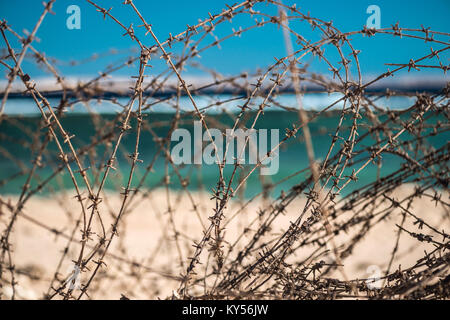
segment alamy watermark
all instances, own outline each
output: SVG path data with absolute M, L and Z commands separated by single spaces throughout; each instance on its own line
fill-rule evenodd
M 368 5 L 366 12 L 367 14 L 371 14 L 367 19 L 366 23 L 366 27 L 370 29 L 380 29 L 381 27 L 381 10 L 379 6 L 375 5 L 370 5 L 369 7 Z
M 220 129 L 210 128 L 204 132 L 200 121 L 194 121 L 194 137 L 191 136 L 191 132 L 186 129 L 180 128 L 173 131 L 171 137 L 172 142 L 177 141 L 179 142 L 172 147 L 171 154 L 172 161 L 177 165 L 184 164 L 205 164 L 210 165 L 219 163 L 230 164 L 237 164 L 241 165 L 246 163 L 246 151 L 248 148 L 248 163 L 255 165 L 260 164 L 262 175 L 272 175 L 277 173 L 279 169 L 279 157 L 277 148 L 279 144 L 279 129 L 270 129 L 270 138 L 268 129 L 226 129 L 224 133 Z M 204 149 L 203 142 L 210 142 Z M 270 140 L 270 148 L 268 145 L 269 138 Z
M 81 11 L 79 6 L 77 5 L 69 5 L 66 10 L 66 14 L 70 14 L 66 21 L 66 25 L 69 30 L 77 29 L 81 29 Z

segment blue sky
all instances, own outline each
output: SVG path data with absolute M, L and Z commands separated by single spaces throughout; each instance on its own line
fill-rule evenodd
M 57 0 L 54 6 L 55 15 L 48 15 L 38 33 L 39 43 L 34 44 L 36 48 L 45 52 L 47 56 L 66 61 L 87 58 L 94 53 L 106 52 L 111 49 L 126 50 L 137 46 L 127 37 L 122 37 L 123 30 L 109 19 L 104 20 L 91 4 L 81 0 Z M 373 3 L 381 8 L 381 27 L 387 27 L 399 21 L 401 27 L 419 28 L 423 25 L 437 31 L 450 32 L 450 0 L 379 1 L 375 0 L 340 1 L 318 1 L 308 0 L 304 1 L 284 1 L 289 5 L 295 3 L 305 13 L 309 11 L 311 15 L 326 20 L 330 20 L 343 32 L 362 29 L 369 15 L 365 9 Z M 199 62 L 222 73 L 230 74 L 242 71 L 252 71 L 259 67 L 264 67 L 274 62 L 274 57 L 283 57 L 285 53 L 281 30 L 271 25 L 261 29 L 250 32 L 240 38 L 234 38 L 225 42 L 220 50 L 216 49 L 204 53 Z M 161 40 L 166 39 L 169 33 L 176 34 L 184 30 L 187 24 L 192 25 L 208 16 L 208 12 L 219 13 L 230 1 L 217 0 L 173 1 L 134 0 L 144 17 L 151 23 L 156 34 Z M 353 37 L 354 48 L 361 50 L 360 58 L 364 74 L 375 74 L 386 70 L 385 62 L 407 63 L 410 58 L 418 58 L 430 52 L 430 44 L 419 40 L 393 38 L 389 36 L 378 35 L 374 38 Z M 16 31 L 23 33 L 24 28 L 31 31 L 43 8 L 41 0 L 28 0 L 14 1 L 0 0 L 0 18 L 5 19 Z M 128 55 L 123 55 L 102 59 L 102 63 L 88 63 L 75 67 L 59 65 L 59 69 L 66 75 L 83 76 L 96 74 L 108 64 Z M 140 24 L 129 6 L 124 7 L 119 0 L 96 0 L 95 2 L 106 8 L 113 7 L 112 13 L 127 26 L 132 23 L 136 26 Z M 72 4 L 77 4 L 81 9 L 81 30 L 69 30 L 66 26 L 67 13 L 66 8 Z M 226 23 L 217 31 L 218 35 L 225 34 L 235 27 L 248 25 L 250 21 L 248 17 L 234 19 L 232 24 Z M 305 23 L 293 25 L 296 31 L 308 38 L 317 40 L 318 34 L 312 31 Z M 31 75 L 43 74 L 32 63 L 23 65 Z M 313 71 L 325 72 L 327 68 L 323 63 L 313 64 Z M 117 75 L 135 74 L 137 69 L 119 71 Z M 153 40 L 149 36 L 143 41 L 148 45 L 154 45 Z M 444 63 L 449 64 L 449 53 L 442 56 Z M 443 46 L 431 44 L 435 50 Z M 5 47 L 1 40 L 0 48 Z M 263 5 L 265 11 L 271 10 Z M 187 73 L 197 71 L 188 69 Z M 442 76 L 442 72 L 434 74 Z M 432 73 L 432 69 L 425 72 Z

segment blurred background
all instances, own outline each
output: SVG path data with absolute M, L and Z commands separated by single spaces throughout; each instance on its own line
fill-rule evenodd
M 95 55 L 107 54 L 111 50 L 116 50 L 124 56 L 129 55 L 129 49 L 138 49 L 135 43 L 128 37 L 118 37 L 125 32 L 110 19 L 103 20 L 103 15 L 86 1 L 57 0 L 53 7 L 54 15 L 47 15 L 37 34 L 41 41 L 34 43 L 37 50 L 44 50 L 49 57 L 59 60 L 58 68 L 67 76 L 88 77 L 94 75 L 106 65 L 120 59 L 120 55 L 113 55 L 101 59 L 103 66 L 97 61 L 88 61 Z M 332 22 L 342 32 L 361 30 L 371 14 L 365 11 L 371 5 L 379 5 L 381 16 L 381 28 L 390 27 L 398 22 L 400 27 L 415 28 L 428 28 L 446 33 L 450 28 L 450 2 L 446 0 L 378 1 L 373 0 L 349 1 L 334 1 L 330 0 L 318 1 L 309 0 L 305 1 L 284 1 L 283 3 L 290 6 L 294 4 L 304 13 L 310 12 L 311 16 Z M 263 68 L 274 62 L 274 57 L 282 57 L 286 55 L 280 28 L 274 24 L 269 24 L 263 27 L 251 30 L 244 36 L 229 38 L 220 48 L 209 50 L 202 55 L 201 62 L 204 66 L 225 74 L 231 74 Z M 217 0 L 213 2 L 207 0 L 185 1 L 157 1 L 135 0 L 134 3 L 153 28 L 159 39 L 167 39 L 170 33 L 174 35 L 186 30 L 187 25 L 191 26 L 208 17 L 208 13 L 216 14 L 234 3 L 229 1 Z M 380 34 L 370 39 L 356 36 L 351 41 L 361 53 L 359 57 L 365 76 L 374 75 L 386 71 L 385 61 L 402 63 L 410 61 L 412 51 L 418 58 L 429 53 L 429 48 L 420 40 L 404 38 L 400 40 L 391 36 Z M 0 4 L 1 17 L 18 32 L 31 31 L 43 9 L 41 1 L 28 0 L 11 2 L 2 0 Z M 143 37 L 144 29 L 136 27 L 142 24 L 129 6 L 123 6 L 121 0 L 100 0 L 94 2 L 107 9 L 112 8 L 111 13 L 128 28 L 131 23 L 137 35 Z M 230 32 L 232 27 L 240 26 L 244 28 L 254 21 L 247 14 L 233 18 L 232 22 L 221 25 L 214 33 L 217 37 Z M 66 20 L 71 15 L 66 13 L 67 7 L 73 4 L 79 5 L 81 13 L 81 30 L 66 28 Z M 293 24 L 292 28 L 308 39 L 317 40 L 319 33 L 303 23 Z M 328 72 L 327 65 L 317 62 L 311 66 L 313 72 Z M 46 76 L 33 64 L 26 67 L 31 76 Z M 133 74 L 136 70 L 124 69 L 114 74 L 123 76 Z M 273 15 L 277 13 L 273 5 L 263 10 Z M 147 36 L 143 44 L 150 46 L 155 42 Z M 433 76 L 434 70 L 424 70 L 420 75 L 429 74 Z M 448 61 L 449 56 L 447 52 L 443 57 L 443 61 Z M 196 74 L 196 70 L 187 70 L 186 72 Z M 211 35 L 205 41 L 214 41 Z M 77 66 L 70 66 L 71 61 Z M 0 45 L 4 49 L 3 41 Z

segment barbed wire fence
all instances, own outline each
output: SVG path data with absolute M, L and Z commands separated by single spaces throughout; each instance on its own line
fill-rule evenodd
M 158 38 L 149 19 L 143 16 L 133 1 L 125 0 L 121 8 L 103 8 L 94 1 L 86 0 L 108 23 L 118 24 L 123 31 L 139 48 L 132 55 L 110 66 L 88 81 L 72 85 L 58 70 L 58 65 L 67 63 L 73 66 L 117 54 L 115 50 L 78 62 L 59 62 L 33 47 L 37 31 L 55 2 L 49 0 L 30 35 L 21 35 L 3 19 L 0 29 L 4 46 L 0 62 L 7 75 L 0 111 L 0 126 L 8 124 L 28 137 L 20 141 L 2 131 L 1 144 L 14 143 L 31 150 L 29 162 L 23 163 L 3 145 L 0 149 L 1 158 L 9 159 L 17 167 L 0 184 L 5 187 L 17 179 L 23 179 L 20 195 L 13 201 L 5 195 L 0 196 L 1 249 L 0 260 L 0 296 L 20 299 L 17 289 L 22 279 L 31 276 L 15 264 L 13 235 L 18 219 L 24 219 L 62 240 L 62 253 L 49 278 L 41 279 L 49 286 L 42 298 L 82 299 L 98 297 L 104 283 L 121 283 L 125 298 L 144 291 L 149 299 L 159 296 L 157 285 L 153 289 L 145 279 L 164 279 L 173 293 L 162 298 L 215 299 L 328 299 L 351 298 L 387 299 L 449 299 L 449 237 L 445 229 L 449 224 L 449 142 L 436 149 L 430 141 L 439 136 L 445 137 L 449 130 L 449 82 L 437 92 L 403 92 L 390 89 L 378 93 L 369 92 L 372 86 L 405 70 L 441 69 L 443 78 L 449 67 L 440 56 L 450 48 L 449 33 L 434 31 L 428 28 L 416 29 L 394 26 L 378 29 L 363 28 L 350 32 L 341 32 L 334 25 L 277 1 L 246 1 L 233 5 L 166 39 Z M 237 159 L 231 172 L 225 172 L 225 156 L 217 161 L 217 182 L 212 191 L 201 185 L 211 197 L 202 204 L 190 187 L 196 167 L 175 164 L 170 153 L 172 131 L 197 119 L 212 142 L 212 127 L 255 129 L 273 105 L 298 116 L 277 145 L 267 153 L 266 159 L 283 148 L 304 148 L 309 165 L 298 168 L 278 181 L 266 181 L 259 172 L 265 159 L 252 166 L 242 166 Z M 264 70 L 225 76 L 200 65 L 199 58 L 204 52 L 227 44 L 227 39 L 246 36 L 248 31 L 274 24 L 281 29 L 288 56 L 278 58 Z M 387 71 L 366 82 L 352 39 L 379 35 L 412 39 L 438 48 L 423 56 L 413 56 L 403 63 L 387 63 Z M 385 257 L 386 265 L 377 279 L 352 279 L 344 266 L 359 244 L 371 237 L 371 231 L 387 219 L 395 230 L 391 254 Z M 154 250 L 142 262 L 129 258 L 125 227 L 142 202 L 151 202 L 163 215 L 154 214 L 163 231 L 161 238 L 140 240 L 156 242 Z M 69 219 L 64 229 L 57 229 L 34 212 L 27 212 L 27 204 L 47 188 Z M 9 96 L 18 93 L 32 98 L 40 115 L 39 131 L 30 132 L 20 120 L 5 113 Z M 314 140 L 310 128 L 311 122 L 332 110 L 337 114 L 325 159 L 319 159 L 314 153 Z M 82 102 L 91 118 L 95 133 L 87 143 L 78 139 L 79 132 L 69 131 L 63 124 L 70 108 Z M 104 80 L 119 70 L 137 65 L 137 75 L 132 77 L 127 104 L 116 98 L 106 98 L 110 92 Z M 22 66 L 24 60 L 33 61 L 53 76 L 56 82 L 59 102 L 53 105 L 48 97 L 52 92 L 43 91 Z M 317 86 L 319 92 L 340 94 L 335 101 L 314 111 L 306 111 L 302 105 L 305 84 Z M 411 266 L 399 266 L 400 246 L 400 237 L 411 237 L 424 252 L 423 257 Z M 239 112 L 226 111 L 233 124 L 221 123 L 206 111 L 228 103 L 238 102 Z M 408 108 L 396 110 L 379 103 L 383 98 L 411 95 L 414 101 Z M 92 100 L 107 100 L 122 111 L 110 117 L 91 111 Z M 378 168 L 371 182 L 352 192 L 344 193 L 371 164 Z M 187 80 L 183 73 L 187 66 L 209 74 L 212 80 L 198 85 Z M 155 123 L 152 119 L 152 108 L 165 103 L 173 109 L 171 120 Z M 251 176 L 259 176 L 262 192 L 250 198 L 240 197 Z M 156 145 L 149 162 L 140 159 L 144 133 L 150 134 Z M 139 18 L 141 25 L 136 27 L 116 18 L 115 11 L 128 8 Z M 318 74 L 308 70 L 304 57 L 312 57 L 328 66 L 329 73 Z M 175 223 L 179 209 L 187 212 L 184 219 L 194 220 L 198 227 L 198 234 Z M 383 176 L 380 171 L 387 166 L 382 157 L 388 154 L 400 159 L 402 165 Z M 164 178 L 148 188 L 158 158 L 164 160 Z M 319 34 L 317 40 L 306 39 L 292 26 L 300 22 Z M 297 105 L 285 105 L 277 98 L 288 88 L 295 93 Z M 274 196 L 267 193 L 285 180 L 297 181 L 294 186 Z M 288 224 L 280 222 L 299 197 L 305 200 L 300 208 L 294 207 L 295 216 Z M 419 212 L 414 205 L 419 198 L 436 204 L 429 212 Z M 154 267 L 162 254 L 171 254 L 172 264 L 165 268 Z M 152 194 L 158 188 L 164 190 L 166 203 L 152 203 Z M 233 24 L 233 30 L 220 38 L 214 31 L 225 23 Z M 196 97 L 205 92 L 214 92 L 207 106 L 200 106 Z M 166 68 L 156 75 L 152 70 L 152 60 L 165 60 Z M 406 184 L 414 184 L 414 189 L 398 198 L 394 191 Z M 235 17 L 248 17 L 252 24 L 244 27 L 237 24 Z M 72 188 L 65 187 L 60 179 L 63 174 L 71 176 Z M 426 220 L 427 215 L 439 214 L 439 226 Z M 159 126 L 169 127 L 167 134 L 161 137 L 155 129 Z M 187 97 L 191 110 L 182 109 L 181 96 Z M 22 82 L 25 90 L 13 92 L 13 83 Z M 324 51 L 333 48 L 339 58 L 333 60 Z M 169 187 L 174 179 L 182 187 L 175 192 Z M 21 41 L 21 49 L 13 49 L 10 39 Z M 245 214 L 247 224 L 237 227 L 235 223 Z M 134 139 L 133 149 L 124 146 L 123 140 Z M 192 208 L 179 208 L 183 196 Z M 68 207 L 67 202 L 74 196 L 78 207 Z M 66 272 L 64 264 L 75 265 L 75 272 Z M 118 159 L 128 162 L 127 172 L 119 170 L 124 166 Z M 230 97 L 222 101 L 218 94 L 228 92 Z M 49 175 L 41 175 L 41 168 L 50 168 Z M 109 180 L 114 184 L 113 190 L 105 190 Z M 60 184 L 60 190 L 53 190 L 52 183 Z M 114 203 L 113 196 L 120 196 L 120 203 Z M 383 283 L 374 288 L 371 280 Z

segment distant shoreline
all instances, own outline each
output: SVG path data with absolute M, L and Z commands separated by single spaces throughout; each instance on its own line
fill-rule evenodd
M 432 83 L 428 85 L 421 84 L 420 86 L 402 85 L 401 84 L 394 86 L 378 86 L 368 87 L 364 90 L 367 94 L 376 95 L 385 95 L 388 90 L 392 95 L 415 96 L 417 92 L 437 94 L 443 91 L 443 87 Z M 89 96 L 81 95 L 90 99 L 131 97 L 133 91 L 102 91 L 101 93 L 89 95 Z M 245 95 L 248 93 L 244 90 L 202 90 L 196 94 L 207 95 Z M 159 98 L 171 97 L 177 94 L 175 90 L 168 89 L 164 91 L 144 91 L 143 95 Z M 61 90 L 53 90 L 51 91 L 42 91 L 43 96 L 50 98 L 62 98 L 65 92 Z M 304 93 L 340 93 L 338 90 L 330 92 L 326 90 L 313 87 L 306 87 L 302 89 Z M 10 92 L 8 98 L 12 99 L 31 97 L 30 93 L 18 92 Z M 66 90 L 66 98 L 71 98 L 80 97 L 80 94 L 74 90 Z M 278 94 L 293 94 L 296 92 L 291 88 L 286 88 L 283 90 L 278 92 Z M 261 90 L 260 94 L 262 95 L 267 94 L 268 90 Z M 181 92 L 181 96 L 188 96 L 184 91 Z M 1 100 L 4 96 L 4 91 L 0 95 Z
M 96 87 L 88 86 L 81 90 L 79 85 L 83 86 L 84 81 L 68 78 L 66 81 L 66 91 L 61 90 L 61 86 L 45 78 L 35 80 L 40 91 L 46 98 L 62 98 L 64 93 L 66 98 L 83 97 L 92 99 L 105 98 L 113 98 L 128 97 L 132 95 L 133 81 L 118 79 L 114 79 L 107 81 L 99 81 Z M 383 95 L 388 92 L 391 95 L 402 95 L 407 96 L 414 95 L 418 92 L 435 93 L 439 93 L 446 87 L 449 82 L 449 78 L 445 76 L 441 77 L 423 78 L 409 77 L 385 78 L 375 82 L 364 88 L 364 93 L 372 95 Z M 227 83 L 219 84 L 213 87 L 208 86 L 215 81 L 212 79 L 194 78 L 189 80 L 191 93 L 197 95 L 240 95 L 247 96 L 248 83 L 256 82 L 256 79 L 249 79 L 245 82 L 241 83 L 241 87 L 233 86 Z M 300 79 L 303 93 L 342 93 L 344 90 L 339 83 L 330 82 L 328 87 L 308 81 L 308 79 Z M 162 88 L 155 90 L 151 88 L 144 91 L 142 95 L 162 98 L 175 96 L 179 93 L 182 97 L 187 94 L 184 90 L 177 92 L 177 83 L 172 81 L 167 81 Z M 19 98 L 31 97 L 29 93 L 26 93 L 20 84 L 15 84 L 7 97 L 13 99 Z M 282 94 L 294 94 L 295 90 L 290 82 L 285 85 L 279 86 L 277 90 L 277 95 Z M 270 85 L 263 85 L 259 90 L 258 95 L 266 95 L 270 90 Z M 4 98 L 6 85 L 0 82 L 3 90 L 0 91 L 0 99 Z M 371 77 L 367 77 L 362 84 L 371 82 Z

